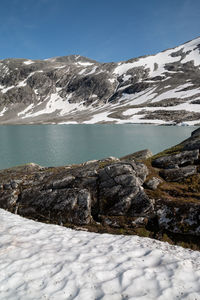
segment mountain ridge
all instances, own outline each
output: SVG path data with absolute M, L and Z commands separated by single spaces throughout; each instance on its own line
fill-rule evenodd
M 200 123 L 200 37 L 176 47 L 151 55 L 147 55 L 119 62 L 103 63 L 78 55 L 73 55 L 50 58 L 43 60 L 19 59 L 9 59 L 0 60 L 0 124 L 25 124 L 58 123 L 73 124 L 86 123 L 90 124 L 97 123 L 143 123 L 172 125 L 177 124 L 195 125 Z

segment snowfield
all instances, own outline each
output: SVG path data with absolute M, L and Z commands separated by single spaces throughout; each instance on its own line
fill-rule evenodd
M 114 300 L 128 299 L 159 300 L 164 299 L 168 300 L 181 299 L 200 300 L 200 252 L 184 249 L 180 247 L 171 246 L 167 243 L 160 242 L 146 238 L 142 238 L 135 236 L 128 236 L 90 233 L 82 231 L 76 231 L 59 226 L 45 224 L 26 219 L 0 209 L 0 228 L 1 232 L 0 245 L 0 299 L 26 300 L 31 299 L 45 299 L 54 300 L 70 299 L 91 300 L 95 299 Z

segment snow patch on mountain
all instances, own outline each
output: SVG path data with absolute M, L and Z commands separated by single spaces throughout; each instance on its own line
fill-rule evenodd
M 136 61 L 132 63 L 122 63 L 118 66 L 116 68 L 113 73 L 116 74 L 120 76 L 127 72 L 129 70 L 133 68 L 140 67 L 148 68 L 150 71 L 149 75 L 150 77 L 154 76 L 158 76 L 162 74 L 165 70 L 165 68 L 164 67 L 166 63 L 172 63 L 180 60 L 181 57 L 171 57 L 170 54 L 175 50 L 169 50 L 162 53 L 157 54 L 157 55 L 140 58 Z
M 93 65 L 93 63 L 89 62 L 83 62 L 80 61 L 76 63 L 78 64 L 85 67 Z
M 0 91 L 3 93 L 5 93 L 11 89 L 15 87 L 16 86 L 11 85 L 13 86 L 6 87 L 2 87 L 4 88 Z
M 0 116 L 3 116 L 4 114 L 7 110 L 7 108 L 5 106 L 1 112 L 0 111 Z
M 29 65 L 34 63 L 34 61 L 30 60 L 26 60 L 28 61 L 24 61 L 25 66 L 26 65 Z
M 100 63 L 79 55 L 73 55 L 40 60 L 9 59 L 0 61 L 0 112 L 0 123 L 21 123 L 54 122 L 58 123 L 67 122 L 87 123 L 102 122 L 122 123 L 145 122 L 154 124 L 156 121 L 170 124 L 174 122 L 191 124 L 191 122 L 196 124 L 200 122 L 200 117 L 198 105 L 200 105 L 200 87 L 199 83 L 200 71 L 200 37 L 194 40 L 174 48 L 166 50 L 157 54 L 133 59 L 117 63 Z M 125 112 L 132 108 L 138 108 L 138 115 L 131 116 Z M 152 112 L 162 112 L 157 119 Z M 170 115 L 170 111 L 176 112 Z
M 173 98 L 185 99 L 184 98 L 193 96 L 200 93 L 200 88 L 191 90 L 183 91 L 183 90 L 187 84 L 180 87 L 180 86 L 174 89 L 172 89 L 163 93 L 158 96 L 154 98 L 153 97 L 152 103 L 154 103 L 163 100 Z
M 35 104 L 31 104 L 22 111 L 18 113 L 18 116 L 23 116 L 27 113 L 33 109 L 34 105 Z

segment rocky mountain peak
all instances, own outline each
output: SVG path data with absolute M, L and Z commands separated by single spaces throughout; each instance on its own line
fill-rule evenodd
M 0 122 L 5 124 L 12 123 L 109 123 L 145 123 L 168 124 L 186 124 L 191 125 L 199 123 L 200 113 L 200 37 L 172 49 L 168 49 L 157 54 L 135 58 L 115 63 L 100 63 L 94 60 L 78 55 L 73 55 L 50 58 L 45 60 L 15 59 L 8 58 L 0 61 Z

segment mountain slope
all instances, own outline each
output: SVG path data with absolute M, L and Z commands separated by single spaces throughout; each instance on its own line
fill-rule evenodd
M 200 37 L 177 47 L 161 52 L 155 55 L 141 57 L 117 63 L 102 63 L 77 55 L 53 58 L 45 60 L 11 59 L 0 60 L 0 123 L 103 123 L 147 123 L 170 124 L 179 124 L 184 122 L 191 125 L 200 123 Z

